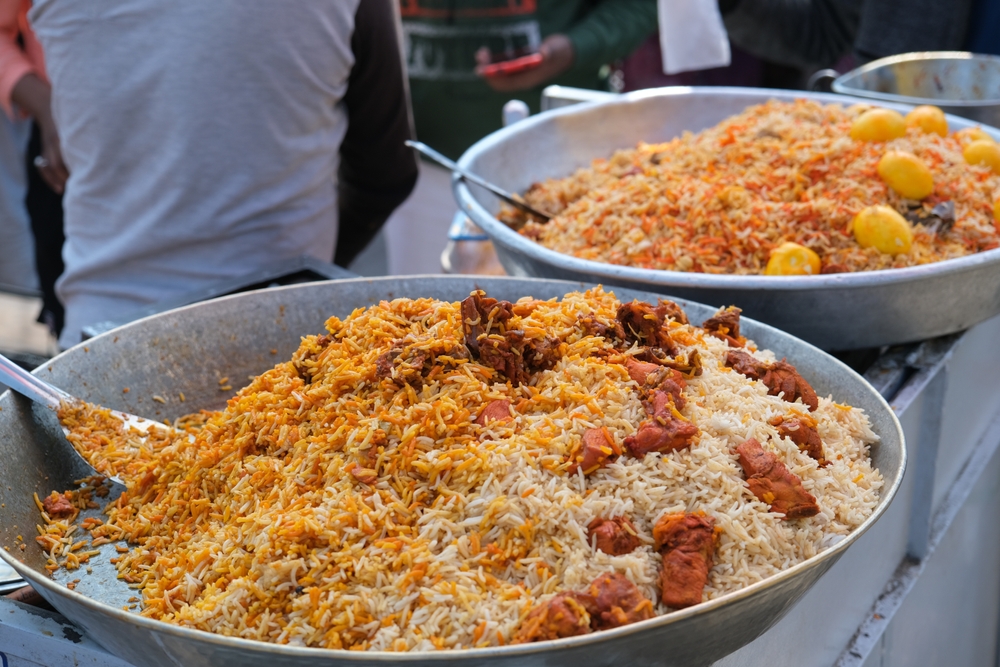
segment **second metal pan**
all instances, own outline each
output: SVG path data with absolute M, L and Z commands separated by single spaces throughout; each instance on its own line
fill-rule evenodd
M 579 280 L 660 292 L 711 304 L 738 304 L 747 316 L 766 322 L 828 350 L 847 350 L 916 341 L 963 330 L 1000 312 L 1000 248 L 957 259 L 909 268 L 830 275 L 789 277 L 716 275 L 635 268 L 581 259 L 550 250 L 514 232 L 494 217 L 499 205 L 491 196 L 456 179 L 452 184 L 459 206 L 491 237 L 501 263 L 510 275 Z M 458 164 L 507 189 L 521 193 L 536 181 L 567 176 L 616 150 L 635 146 L 639 142 L 664 142 L 685 132 L 703 130 L 752 105 L 772 99 L 787 100 L 806 98 L 828 103 L 855 104 L 858 99 L 828 94 L 741 88 L 675 88 L 635 92 L 611 101 L 586 104 L 546 112 L 489 135 L 468 150 Z M 952 129 L 974 125 L 969 120 L 948 117 Z M 984 128 L 999 140 L 1000 131 Z M 905 112 L 906 106 L 884 104 Z

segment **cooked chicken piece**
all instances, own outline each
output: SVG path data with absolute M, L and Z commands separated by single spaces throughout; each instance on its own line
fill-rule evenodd
M 558 361 L 560 357 L 559 352 L 560 341 L 551 337 L 525 339 L 522 356 L 529 369 L 534 372 L 551 369 Z
M 611 555 L 621 555 L 633 552 L 641 543 L 634 525 L 627 517 L 622 516 L 609 519 L 596 518 L 588 526 L 588 537 L 591 542 L 596 544 L 597 549 Z
M 641 395 L 647 396 L 658 391 L 665 392 L 673 397 L 674 403 L 678 410 L 683 409 L 685 402 L 683 391 L 686 385 L 683 375 L 679 371 L 653 363 L 641 361 L 628 357 L 625 361 L 626 368 L 631 378 L 639 385 Z M 647 411 L 650 411 L 647 405 Z
M 684 382 L 677 372 L 670 369 L 660 369 L 675 374 L 660 384 L 671 391 L 660 389 L 653 390 L 648 401 L 643 404 L 652 418 L 641 423 L 636 434 L 626 437 L 622 444 L 634 457 L 641 458 L 651 451 L 666 452 L 688 447 L 699 430 L 696 426 L 683 418 L 677 410 L 677 400 L 683 406 L 684 400 L 681 394 L 681 388 Z
M 689 322 L 686 314 L 679 304 L 666 299 L 658 299 L 657 311 L 661 309 L 665 316 L 666 317 L 676 321 L 681 324 L 688 324 Z
M 559 593 L 544 604 L 532 609 L 522 623 L 513 640 L 514 644 L 548 640 L 585 634 L 591 632 L 591 616 L 577 593 Z
M 666 353 L 672 356 L 677 354 L 677 348 L 669 333 L 668 328 L 665 324 L 667 308 L 663 306 L 654 307 L 649 304 L 635 300 L 630 303 L 622 303 L 617 312 L 617 318 L 623 326 L 626 342 L 630 344 L 636 342 L 644 346 L 661 349 Z
M 782 360 L 769 367 L 762 380 L 769 390 L 769 395 L 776 395 L 783 394 L 783 399 L 789 402 L 794 402 L 798 398 L 813 411 L 818 408 L 818 398 L 816 392 L 811 386 L 797 371 L 794 366 Z
M 727 352 L 725 366 L 729 367 L 750 379 L 755 380 L 761 379 L 768 366 L 765 362 L 760 361 L 747 352 L 740 350 L 731 350 Z
M 480 426 L 484 426 L 491 421 L 506 421 L 511 419 L 510 411 L 511 403 L 508 399 L 498 399 L 489 402 L 483 409 L 477 418 L 475 423 Z
M 782 399 L 792 403 L 799 399 L 812 410 L 816 410 L 818 406 L 818 398 L 815 391 L 811 386 L 797 371 L 794 366 L 784 360 L 771 364 L 759 360 L 748 353 L 738 350 L 732 350 L 727 353 L 726 366 L 730 367 L 752 380 L 761 380 L 768 388 L 768 394 L 776 396 L 783 393 Z
M 636 434 L 625 438 L 623 445 L 633 457 L 640 458 L 651 452 L 667 452 L 688 447 L 700 430 L 693 424 L 672 414 L 668 417 L 644 421 L 640 426 Z
M 478 355 L 480 351 L 479 347 L 480 335 L 492 333 L 494 325 L 503 331 L 506 324 L 513 316 L 513 304 L 507 301 L 500 301 L 487 297 L 485 291 L 477 290 L 461 302 L 461 310 L 466 341 L 466 345 L 474 355 Z
M 60 494 L 54 491 L 42 500 L 44 510 L 50 518 L 63 518 L 71 515 L 77 510 L 70 501 L 68 494 Z
M 500 301 L 486 297 L 485 292 L 478 290 L 461 302 L 461 309 L 466 345 L 478 361 L 504 375 L 516 386 L 528 382 L 532 371 L 551 369 L 558 359 L 559 341 L 549 337 L 527 339 L 524 331 L 508 328 L 514 315 L 515 306 L 507 301 Z
M 570 474 L 576 474 L 577 470 L 582 469 L 585 475 L 589 475 L 606 464 L 615 461 L 621 453 L 620 447 L 615 443 L 614 439 L 605 428 L 587 429 L 582 437 L 582 449 L 576 460 L 566 471 Z
M 632 380 L 636 382 L 641 387 L 645 386 L 647 378 L 650 374 L 658 371 L 662 367 L 654 363 L 639 361 L 631 357 L 627 357 L 624 364 L 628 373 Z
M 777 427 L 781 437 L 787 437 L 809 456 L 818 462 L 820 466 L 830 465 L 824 458 L 822 440 L 814 426 L 799 418 L 786 419 L 779 416 L 769 422 Z
M 661 599 L 665 605 L 675 608 L 692 606 L 702 601 L 704 588 L 708 580 L 708 574 L 712 566 L 716 544 L 716 534 L 713 518 L 698 514 L 681 513 L 662 516 L 654 525 L 653 534 L 656 549 L 661 552 L 663 565 L 660 575 Z
M 654 617 L 653 603 L 624 575 L 617 573 L 610 573 L 600 576 L 592 582 L 586 593 L 586 603 L 591 619 L 591 626 L 594 631 L 618 627 Z
M 653 605 L 629 579 L 619 573 L 611 573 L 600 576 L 591 583 L 586 592 L 558 593 L 546 603 L 533 609 L 527 616 L 513 639 L 513 643 L 523 643 L 568 637 L 621 626 L 654 617 Z
M 702 328 L 711 335 L 725 341 L 732 347 L 742 347 L 747 340 L 740 335 L 740 319 L 741 309 L 731 306 L 721 310 L 702 324 Z
M 786 466 L 773 453 L 765 451 L 757 440 L 749 439 L 737 447 L 736 451 L 746 476 L 749 489 L 756 497 L 769 505 L 772 511 L 785 515 L 786 519 L 806 518 L 816 515 L 819 511 L 819 507 L 814 496 L 804 489 L 800 479 L 788 470 Z
M 602 337 L 608 340 L 616 346 L 625 341 L 625 334 L 624 329 L 620 321 L 615 320 L 610 324 L 605 324 L 599 321 L 592 315 L 582 317 L 579 322 L 582 329 L 586 335 Z

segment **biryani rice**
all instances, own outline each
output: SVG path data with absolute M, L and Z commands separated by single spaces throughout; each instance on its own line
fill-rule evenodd
M 579 589 L 604 572 L 621 572 L 656 602 L 660 555 L 653 549 L 652 526 L 664 513 L 704 511 L 722 531 L 704 598 L 709 600 L 762 580 L 831 547 L 872 515 L 883 481 L 867 455 L 876 438 L 863 411 L 822 398 L 816 412 L 767 394 L 766 387 L 724 367 L 727 344 L 690 325 L 675 324 L 671 334 L 683 349 L 699 349 L 705 370 L 687 383 L 683 415 L 702 429 L 691 448 L 637 459 L 626 455 L 589 476 L 565 471 L 587 428 L 606 427 L 619 444 L 646 417 L 634 384 L 622 364 L 607 361 L 610 344 L 581 330 L 581 316 L 613 321 L 619 301 L 599 288 L 544 302 L 525 301 L 519 329 L 537 328 L 562 341 L 558 365 L 516 388 L 474 360 L 441 357 L 421 387 L 376 378 L 376 359 L 404 337 L 429 350 L 463 342 L 460 305 L 427 299 L 396 299 L 328 321 L 328 337 L 307 336 L 292 359 L 259 376 L 230 400 L 224 411 L 207 414 L 180 437 L 143 440 L 124 432 L 107 411 L 77 406 L 62 411 L 75 445 L 105 474 L 119 474 L 129 491 L 106 509 L 106 522 L 89 530 L 93 538 L 127 539 L 131 548 L 116 560 L 120 575 L 142 591 L 142 616 L 221 634 L 284 644 L 363 650 L 418 651 L 508 644 L 529 609 L 560 591 Z M 732 448 L 749 437 L 761 441 L 815 494 L 822 511 L 812 519 L 786 521 L 750 493 Z M 609 556 L 589 543 L 587 526 L 595 517 L 630 516 L 643 544 L 627 555 Z M 822 468 L 767 422 L 774 416 L 809 415 L 816 421 L 830 465 Z M 497 398 L 511 401 L 513 420 L 474 424 L 481 407 Z M 45 524 L 52 567 L 67 564 L 58 533 L 70 527 L 54 520 Z M 670 611 L 657 602 L 657 615 Z
M 824 270 L 842 272 L 906 267 L 960 257 L 1000 246 L 992 207 L 1000 191 L 1000 178 L 986 166 L 966 164 L 958 138 L 908 129 L 906 136 L 886 142 L 861 142 L 850 138 L 851 121 L 871 106 L 823 105 L 809 99 L 754 105 L 710 128 L 660 144 L 640 143 L 637 148 L 618 151 L 567 177 L 534 184 L 523 196 L 529 204 L 555 216 L 546 225 L 530 221 L 521 232 L 554 251 L 592 260 L 641 268 L 726 274 L 762 274 L 773 249 L 787 241 L 809 247 L 821 257 Z M 859 246 L 852 235 L 852 220 L 863 208 L 885 203 L 903 214 L 924 215 L 943 202 L 955 203 L 955 223 L 947 233 L 917 223 L 911 251 L 894 256 Z M 907 200 L 886 186 L 876 171 L 879 159 L 890 149 L 911 152 L 929 167 L 934 179 L 934 193 L 920 202 Z M 525 222 L 526 214 L 506 205 L 499 216 L 510 222 Z

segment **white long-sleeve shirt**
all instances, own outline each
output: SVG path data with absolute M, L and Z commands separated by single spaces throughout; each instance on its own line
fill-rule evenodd
M 53 110 L 70 176 L 65 195 L 65 271 L 56 288 L 67 309 L 66 326 L 60 341 L 66 347 L 79 341 L 80 329 L 90 323 L 115 319 L 136 308 L 225 279 L 234 278 L 281 259 L 307 254 L 328 261 L 333 257 L 337 228 L 336 181 L 339 148 L 348 124 L 342 102 L 354 60 L 350 46 L 358 0 L 201 0 L 189 3 L 172 0 L 36 0 L 30 18 L 43 47 L 53 88 Z

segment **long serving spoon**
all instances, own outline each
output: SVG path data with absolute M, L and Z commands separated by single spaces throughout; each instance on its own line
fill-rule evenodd
M 0 354 L 0 384 L 4 384 L 33 401 L 40 403 L 56 411 L 65 403 L 82 403 L 81 399 L 72 396 L 32 375 L 4 356 Z M 125 429 L 131 429 L 144 434 L 153 429 L 174 430 L 163 423 L 111 409 L 111 415 L 121 420 Z M 85 466 L 93 471 L 93 475 L 105 477 L 110 488 L 109 499 L 115 499 L 126 487 L 119 478 L 106 476 L 96 470 L 74 447 L 73 452 Z M 71 432 L 62 424 L 63 433 L 67 435 Z
M 465 180 L 488 190 L 499 198 L 523 211 L 541 219 L 543 224 L 548 222 L 552 216 L 535 209 L 521 200 L 515 195 L 506 191 L 499 187 L 464 169 L 451 160 L 422 142 L 406 140 L 405 144 L 433 160 L 442 166 L 458 174 Z M 511 227 L 520 226 L 507 223 Z

